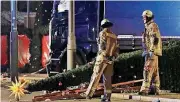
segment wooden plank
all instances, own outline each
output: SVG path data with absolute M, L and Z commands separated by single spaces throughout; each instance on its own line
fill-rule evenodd
M 113 84 L 112 87 L 115 87 L 123 85 L 127 85 L 135 83 L 142 82 L 144 80 L 142 79 L 138 80 L 135 80 L 126 82 L 116 83 L 118 84 Z

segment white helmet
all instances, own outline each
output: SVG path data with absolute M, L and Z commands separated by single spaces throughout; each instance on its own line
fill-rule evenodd
M 145 10 L 142 14 L 142 16 L 153 17 L 153 15 L 152 11 L 148 10 Z
M 113 22 L 112 24 L 108 19 L 103 19 L 101 22 L 101 27 L 105 28 L 108 27 L 113 26 Z

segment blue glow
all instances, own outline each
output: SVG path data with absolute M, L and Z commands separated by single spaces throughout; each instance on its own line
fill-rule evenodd
M 158 25 L 162 36 L 180 36 L 180 1 L 106 1 L 106 18 L 107 18 L 114 23 L 113 30 L 116 34 L 131 34 L 140 35 L 144 28 L 144 26 L 141 15 L 142 15 L 142 12 L 147 9 L 151 10 L 154 13 L 155 17 L 155 21 Z

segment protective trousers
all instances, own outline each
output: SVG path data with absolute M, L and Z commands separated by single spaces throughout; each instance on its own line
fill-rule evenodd
M 92 97 L 98 85 L 102 75 L 103 75 L 104 88 L 104 92 L 106 96 L 106 97 L 110 98 L 112 86 L 111 79 L 113 72 L 113 65 L 112 61 L 104 60 L 105 59 L 101 56 L 103 55 L 98 55 L 96 61 L 93 71 L 93 76 L 92 74 L 91 80 L 86 92 L 86 97 Z
M 145 56 L 148 58 L 145 60 L 145 63 L 144 67 L 143 76 L 144 80 L 141 87 L 140 92 L 144 92 L 148 93 L 149 92 L 149 88 L 151 84 L 151 81 L 154 81 L 156 91 L 160 92 L 159 91 L 160 83 L 159 72 L 158 61 L 158 57 L 157 55 L 153 55 L 151 59 L 149 56 Z

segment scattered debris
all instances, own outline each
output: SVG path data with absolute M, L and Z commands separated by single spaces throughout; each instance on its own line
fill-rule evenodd
M 88 86 L 88 83 L 84 83 L 80 85 L 75 87 L 70 87 L 65 90 L 56 92 L 48 93 L 44 95 L 34 96 L 34 98 L 32 100 L 33 102 L 40 101 L 52 100 L 51 101 L 57 100 L 74 99 L 85 99 L 85 97 L 81 95 L 81 94 L 85 92 Z M 140 87 L 141 86 L 134 86 L 136 82 L 137 83 L 142 82 L 143 80 L 142 78 L 141 80 L 137 80 L 125 82 L 123 82 L 115 84 L 112 85 L 113 89 L 112 90 L 113 93 L 124 93 L 135 92 L 139 91 Z M 104 92 L 103 84 L 99 84 L 99 85 L 94 95 L 94 97 L 98 97 L 104 94 L 103 90 Z

